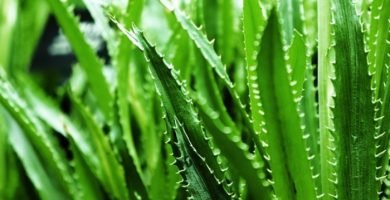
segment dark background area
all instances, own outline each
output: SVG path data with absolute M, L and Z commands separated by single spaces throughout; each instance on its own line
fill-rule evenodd
M 44 30 L 42 34 L 32 60 L 30 68 L 30 72 L 38 76 L 43 82 L 45 86 L 50 86 L 54 87 L 63 84 L 71 74 L 71 69 L 72 65 L 76 63 L 76 59 L 75 55 L 71 51 L 67 54 L 63 55 L 52 55 L 49 51 L 49 47 L 55 42 L 55 38 L 59 37 L 61 33 L 62 34 L 54 16 L 50 15 L 47 22 Z M 79 16 L 81 23 L 94 23 L 93 19 L 87 10 L 82 9 L 78 9 L 74 12 Z M 102 41 L 104 44 L 102 49 L 96 49 L 98 56 L 108 62 L 109 58 L 106 46 L 104 42 Z M 51 90 L 54 88 L 45 88 Z M 87 33 L 83 34 L 88 37 Z

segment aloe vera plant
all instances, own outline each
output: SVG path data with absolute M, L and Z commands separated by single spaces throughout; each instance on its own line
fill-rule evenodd
M 220 0 L 174 1 L 131 0 L 109 1 L 73 0 L 0 0 L 0 38 L 2 46 L 0 52 L 0 199 L 167 199 L 262 199 L 267 200 L 336 199 L 347 200 L 390 199 L 389 134 L 390 130 L 390 1 L 386 0 Z M 45 34 L 45 24 L 53 18 L 61 29 L 60 33 L 76 58 L 71 67 L 72 74 L 59 84 L 49 85 L 45 73 L 32 70 L 34 52 Z M 78 15 L 84 9 L 90 16 L 107 53 L 105 58 L 101 57 Z

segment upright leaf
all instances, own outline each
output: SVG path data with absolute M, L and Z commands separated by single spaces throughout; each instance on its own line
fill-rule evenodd
M 57 0 L 47 0 L 50 5 L 53 12 L 57 20 L 69 41 L 82 68 L 84 70 L 91 87 L 91 89 L 96 98 L 96 100 L 104 116 L 108 120 L 110 116 L 110 105 L 112 102 L 113 98 L 111 93 L 107 82 L 103 74 L 103 64 L 86 41 L 79 27 L 78 28 L 78 23 L 72 12 L 72 7 L 63 1 Z
M 331 80 L 334 78 L 334 71 L 333 67 L 334 61 L 334 37 L 333 28 L 331 25 L 332 21 L 331 8 L 331 1 L 325 0 L 318 0 L 318 31 L 318 39 L 318 84 L 319 91 L 318 91 L 320 139 L 320 147 L 321 171 L 320 175 L 321 179 L 321 191 L 324 199 L 329 200 L 337 197 L 336 185 L 337 181 L 336 166 L 337 162 L 335 157 L 334 138 L 333 114 L 331 108 L 333 104 L 334 88 Z
M 253 79 L 258 81 L 254 83 L 258 86 L 260 103 L 265 112 L 258 113 L 264 120 L 263 127 L 264 125 L 265 141 L 268 147 L 269 160 L 272 172 L 276 196 L 282 199 L 316 199 L 315 185 L 312 176 L 311 167 L 304 139 L 304 133 L 301 127 L 301 120 L 299 116 L 298 107 L 299 99 L 295 98 L 294 93 L 299 92 L 293 87 L 295 84 L 292 80 L 292 74 L 288 69 L 284 58 L 286 53 L 283 49 L 283 41 L 279 26 L 279 24 L 275 10 L 273 10 L 263 36 L 258 57 L 259 64 L 253 73 Z
M 334 5 L 337 12 L 334 12 L 335 20 L 335 36 L 336 44 L 335 48 L 336 56 L 335 71 L 336 77 L 334 81 L 336 95 L 335 100 L 334 117 L 337 154 L 338 196 L 339 199 L 373 199 L 377 198 L 376 187 L 376 173 L 375 169 L 376 165 L 374 131 L 375 133 L 374 110 L 374 105 L 372 101 L 372 92 L 370 86 L 371 78 L 368 73 L 367 56 L 364 50 L 364 38 L 359 20 L 351 1 L 335 0 Z
M 104 133 L 103 132 L 90 112 L 81 104 L 80 100 L 73 96 L 72 97 L 72 101 L 75 108 L 80 114 L 86 126 L 89 137 L 94 145 L 94 149 L 96 153 L 96 157 L 100 165 L 98 168 L 96 175 L 99 180 L 108 193 L 114 198 L 123 199 L 127 199 L 129 195 L 127 191 L 126 184 L 124 176 L 124 170 L 116 158 L 113 151 L 110 146 L 108 138 L 104 137 Z
M 178 147 L 178 153 L 182 156 L 180 161 L 183 165 L 181 169 L 184 174 L 182 174 L 188 183 L 188 189 L 195 198 L 202 199 L 218 198 L 219 199 L 228 199 L 229 195 L 222 186 L 223 186 L 224 175 L 208 143 L 207 138 L 200 122 L 195 112 L 190 99 L 188 98 L 187 93 L 181 83 L 177 81 L 177 74 L 173 70 L 172 66 L 167 65 L 160 55 L 156 51 L 145 39 L 139 31 L 127 32 L 120 24 L 119 26 L 121 29 L 137 47 L 144 51 L 145 55 L 151 63 L 150 69 L 155 80 L 156 87 L 159 93 L 164 108 L 167 114 L 167 127 L 176 139 Z

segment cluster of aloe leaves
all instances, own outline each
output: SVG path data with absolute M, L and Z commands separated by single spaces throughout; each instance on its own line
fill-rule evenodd
M 0 199 L 39 199 L 50 200 L 73 199 L 91 200 L 108 199 L 200 199 L 253 199 L 312 200 L 316 199 L 367 200 L 390 198 L 389 136 L 390 128 L 390 0 L 174 0 L 123 0 L 119 1 L 71 0 L 0 0 Z M 77 58 L 72 68 L 71 77 L 52 92 L 42 89 L 47 87 L 28 69 L 49 14 L 54 16 Z M 75 7 L 88 10 L 108 49 L 109 61 L 105 62 L 99 58 L 82 31 Z

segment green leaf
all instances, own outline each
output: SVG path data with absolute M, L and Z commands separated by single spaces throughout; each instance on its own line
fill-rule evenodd
M 6 72 L 11 70 L 10 65 L 10 57 L 12 56 L 11 51 L 12 44 L 16 23 L 18 11 L 18 1 L 8 0 L 4 0 L 0 2 L 0 8 L 4 14 L 0 17 L 0 19 L 2 22 L 0 25 L 0 37 L 2 38 L 2 42 L 3 48 L 0 48 L 0 69 L 5 69 Z
M 204 131 L 192 105 L 192 101 L 188 98 L 187 93 L 181 83 L 176 80 L 178 76 L 171 66 L 167 64 L 151 45 L 147 42 L 143 35 L 137 29 L 130 33 L 123 29 L 123 26 L 117 25 L 121 29 L 135 45 L 144 51 L 145 55 L 151 63 L 150 69 L 155 81 L 156 87 L 160 96 L 163 106 L 167 114 L 166 116 L 167 120 L 168 130 L 176 136 L 181 154 L 186 157 L 182 170 L 191 167 L 189 174 L 185 173 L 185 178 L 189 181 L 193 181 L 188 186 L 191 193 L 201 199 L 211 197 L 222 199 L 227 199 L 228 195 L 222 186 L 221 182 L 224 178 L 223 173 L 209 145 Z M 186 159 L 194 160 L 187 162 Z M 192 172 L 198 175 L 191 175 Z
M 371 84 L 374 91 L 375 108 L 376 130 L 375 136 L 376 142 L 377 168 L 377 172 L 376 176 L 379 181 L 378 187 L 380 186 L 385 174 L 385 167 L 388 161 L 388 156 L 385 152 L 388 150 L 389 144 L 389 134 L 388 128 L 389 118 L 386 114 L 388 111 L 388 89 L 386 62 L 390 51 L 390 47 L 388 40 L 390 37 L 390 1 L 376 0 L 372 2 L 371 8 L 370 27 L 368 35 L 368 56 L 369 70 L 373 77 L 371 81 Z M 379 187 L 377 191 L 381 191 Z
M 296 99 L 293 93 L 299 92 L 294 90 L 292 76 L 288 69 L 284 59 L 286 52 L 283 51 L 282 35 L 279 29 L 279 25 L 275 11 L 273 10 L 261 41 L 260 50 L 258 57 L 259 64 L 251 69 L 252 76 L 248 79 L 258 80 L 253 85 L 258 88 L 258 97 L 261 105 L 264 111 L 256 113 L 261 121 L 264 135 L 264 144 L 267 148 L 266 151 L 269 155 L 266 156 L 270 163 L 276 196 L 283 199 L 315 199 L 316 197 L 314 180 L 312 176 L 311 166 L 307 152 L 304 137 L 304 133 L 301 127 L 301 121 L 298 110 L 298 105 L 299 99 Z
M 74 176 L 75 180 L 77 180 L 78 188 L 78 197 L 79 199 L 92 200 L 102 200 L 103 198 L 103 194 L 101 190 L 101 185 L 92 172 L 93 171 L 84 160 L 82 153 L 78 149 L 76 145 L 76 142 L 70 138 L 71 146 L 72 154 L 73 152 L 73 157 L 72 164 L 75 171 Z
M 191 142 L 187 134 L 184 129 L 183 124 L 179 124 L 178 119 L 174 117 L 176 124 L 173 125 L 169 124 L 169 117 L 167 117 L 167 129 L 172 138 L 172 146 L 174 155 L 176 158 L 176 165 L 180 168 L 180 173 L 183 177 L 185 181 L 185 187 L 190 196 L 194 199 L 199 199 L 203 200 L 210 199 L 230 199 L 227 194 L 224 190 L 223 185 L 213 177 L 212 171 L 204 160 L 205 158 L 200 155 L 195 148 Z
M 334 70 L 333 66 L 334 62 L 334 35 L 333 28 L 331 24 L 331 1 L 322 0 L 318 2 L 318 39 L 319 37 L 318 46 L 318 89 L 319 117 L 320 139 L 320 147 L 321 171 L 320 175 L 321 179 L 321 191 L 324 199 L 329 200 L 335 199 L 337 195 L 336 185 L 337 181 L 336 170 L 336 162 L 334 142 L 334 136 L 333 113 L 331 109 L 334 105 L 333 99 L 334 95 L 334 89 L 332 81 L 334 78 Z
M 110 146 L 108 139 L 104 135 L 103 131 L 102 131 L 90 112 L 81 104 L 80 100 L 76 97 L 71 95 L 71 99 L 74 107 L 80 114 L 87 128 L 86 133 L 91 141 L 94 145 L 95 154 L 99 164 L 96 176 L 104 187 L 107 193 L 111 194 L 115 198 L 123 199 L 127 199 L 129 194 L 128 194 L 125 180 L 124 175 L 124 170 L 116 158 L 113 151 Z
M 303 20 L 302 18 L 303 24 L 303 32 L 305 36 L 306 40 L 306 43 L 308 47 L 309 55 L 312 55 L 317 49 L 318 29 L 318 23 L 317 18 L 318 14 L 317 10 L 318 2 L 317 0 L 304 0 L 303 3 Z
M 113 96 L 110 91 L 107 81 L 103 74 L 103 63 L 99 59 L 92 49 L 88 44 L 85 39 L 72 12 L 72 8 L 68 5 L 62 1 L 58 0 L 47 0 L 50 5 L 53 12 L 65 35 L 69 41 L 76 56 L 82 68 L 87 76 L 91 89 L 96 98 L 99 107 L 105 118 L 109 121 L 110 105 L 113 99 Z
M 118 51 L 113 58 L 114 58 L 113 62 L 115 66 L 117 71 L 117 75 L 116 79 L 117 83 L 117 93 L 118 97 L 117 100 L 120 124 L 122 128 L 123 132 L 123 137 L 129 150 L 129 153 L 133 159 L 137 170 L 141 171 L 140 163 L 139 159 L 133 139 L 133 134 L 131 131 L 130 116 L 129 101 L 128 103 L 129 84 L 128 80 L 129 76 L 129 67 L 132 49 L 131 48 L 130 43 L 126 37 L 122 35 L 119 35 L 118 43 Z M 126 9 L 129 14 L 123 17 L 126 27 L 128 27 L 133 23 L 137 22 L 137 20 L 142 12 L 143 0 L 138 0 L 134 1 L 130 1 Z
M 292 89 L 297 92 L 293 95 L 295 99 L 300 98 L 302 97 L 302 93 L 305 77 L 307 65 L 307 57 L 304 52 L 306 52 L 307 49 L 305 45 L 305 41 L 303 35 L 301 34 L 297 31 L 295 31 L 291 46 L 288 48 L 287 53 L 287 60 L 286 58 L 287 69 L 291 70 L 292 72 L 292 78 L 291 76 L 293 82 Z
M 235 45 L 234 42 L 236 41 L 235 22 L 235 11 L 237 10 L 235 6 L 235 1 L 233 0 L 217 0 L 220 8 L 218 14 L 219 22 L 220 24 L 218 29 L 218 38 L 220 39 L 218 43 L 219 51 L 221 53 L 222 59 L 227 65 L 231 64 L 234 58 Z
M 19 148 L 18 144 L 12 143 L 18 141 L 18 137 L 21 140 L 26 140 L 26 145 L 29 146 L 29 145 L 37 151 L 37 156 L 41 159 L 45 160 L 44 164 L 47 168 L 50 177 L 57 182 L 56 184 L 58 188 L 54 190 L 61 193 L 65 199 L 70 197 L 75 194 L 75 186 L 71 184 L 73 180 L 70 174 L 70 170 L 68 166 L 62 151 L 54 140 L 53 135 L 48 135 L 40 121 L 38 121 L 34 114 L 28 108 L 26 104 L 21 98 L 16 90 L 8 83 L 1 79 L 0 84 L 0 103 L 8 112 L 17 123 L 23 131 L 23 133 L 19 131 L 15 131 L 15 135 L 10 135 L 11 139 L 11 143 L 14 148 Z M 15 151 L 19 151 L 18 156 L 22 159 L 26 156 L 25 149 L 21 148 Z M 37 190 L 41 190 L 41 183 L 33 181 Z M 30 179 L 34 179 L 35 174 L 31 174 L 34 170 L 33 168 L 29 173 Z M 34 160 L 28 162 L 39 162 L 34 158 L 30 158 Z M 43 194 L 45 198 L 49 198 L 48 194 Z M 38 165 L 38 171 L 40 170 Z
M 384 94 L 383 86 L 382 73 L 385 73 L 385 63 L 388 51 L 390 47 L 386 42 L 390 31 L 390 22 L 389 24 L 390 16 L 390 2 L 382 0 L 375 0 L 372 4 L 371 20 L 370 25 L 369 37 L 368 42 L 368 55 L 369 69 L 371 74 L 375 77 L 373 80 L 373 86 L 375 89 L 375 99 L 383 98 L 383 92 Z
M 208 132 L 213 138 L 213 140 L 224 156 L 226 157 L 229 164 L 238 174 L 241 177 L 245 180 L 251 196 L 256 197 L 260 197 L 260 196 L 264 199 L 272 199 L 271 191 L 269 187 L 268 188 L 269 184 L 265 178 L 266 176 L 264 168 L 264 161 L 255 159 L 256 157 L 248 152 L 249 148 L 248 145 L 242 142 L 239 134 L 235 133 L 236 130 L 224 124 L 222 119 L 220 118 L 218 114 L 206 105 L 202 105 L 201 108 L 201 115 L 204 120 L 205 126 L 209 128 Z
M 225 65 L 223 64 L 221 59 L 220 56 L 218 56 L 213 47 L 213 42 L 211 42 L 207 39 L 205 35 L 200 32 L 200 28 L 197 28 L 190 18 L 186 16 L 183 12 L 177 9 L 174 9 L 173 12 L 177 20 L 188 34 L 190 38 L 194 41 L 195 44 L 201 52 L 204 57 L 208 62 L 210 65 L 216 72 L 220 78 L 224 80 L 224 81 L 229 87 L 233 87 L 233 84 L 230 79 L 228 74 L 227 74 Z
M 253 138 L 254 132 L 249 116 L 245 110 L 241 100 L 237 92 L 234 87 L 233 83 L 230 79 L 225 66 L 222 62 L 220 56 L 218 56 L 213 47 L 213 42 L 210 42 L 204 34 L 200 30 L 200 29 L 195 26 L 194 22 L 179 9 L 173 9 L 173 13 L 181 26 L 187 33 L 208 63 L 211 67 L 222 80 L 224 85 L 227 89 L 229 94 L 232 99 L 234 105 L 237 109 L 240 114 L 243 118 L 244 126 L 248 128 Z
M 258 63 L 257 58 L 260 48 L 260 41 L 263 36 L 267 23 L 268 18 L 270 13 L 267 9 L 263 3 L 259 3 L 254 0 L 243 0 L 243 23 L 244 37 L 245 51 L 246 67 L 250 101 L 252 120 L 253 118 L 253 126 L 256 136 L 254 139 L 258 143 L 260 143 L 260 140 L 264 141 L 263 126 L 264 120 L 261 114 L 264 112 L 261 104 L 260 99 L 257 81 L 258 80 L 258 76 L 256 71 L 258 67 Z M 263 145 L 256 145 L 259 150 L 266 147 Z
M 339 199 L 374 199 L 378 198 L 376 188 L 375 169 L 376 165 L 374 131 L 375 133 L 374 110 L 374 105 L 372 101 L 372 91 L 370 87 L 371 78 L 368 73 L 367 56 L 364 50 L 364 38 L 359 20 L 351 1 L 335 0 L 335 6 L 336 12 L 333 13 L 335 17 L 335 36 L 336 44 L 335 48 L 336 56 L 335 71 L 336 77 L 334 81 L 336 95 L 335 100 L 334 117 L 337 154 L 338 196 Z
M 13 121 L 9 121 L 11 134 L 9 139 L 12 146 L 22 163 L 30 179 L 33 183 L 41 198 L 46 200 L 57 199 L 59 200 L 67 198 L 61 190 L 56 184 L 53 178 L 46 169 L 47 167 L 44 161 L 40 160 L 38 152 L 34 148 L 19 126 Z
M 302 33 L 303 31 L 302 13 L 301 4 L 302 1 L 294 0 L 279 0 L 278 2 L 277 0 L 278 8 L 278 14 L 280 18 L 279 19 L 280 23 L 282 24 L 281 33 L 283 37 L 283 45 L 289 45 L 292 43 L 294 34 L 294 30 L 296 30 Z

